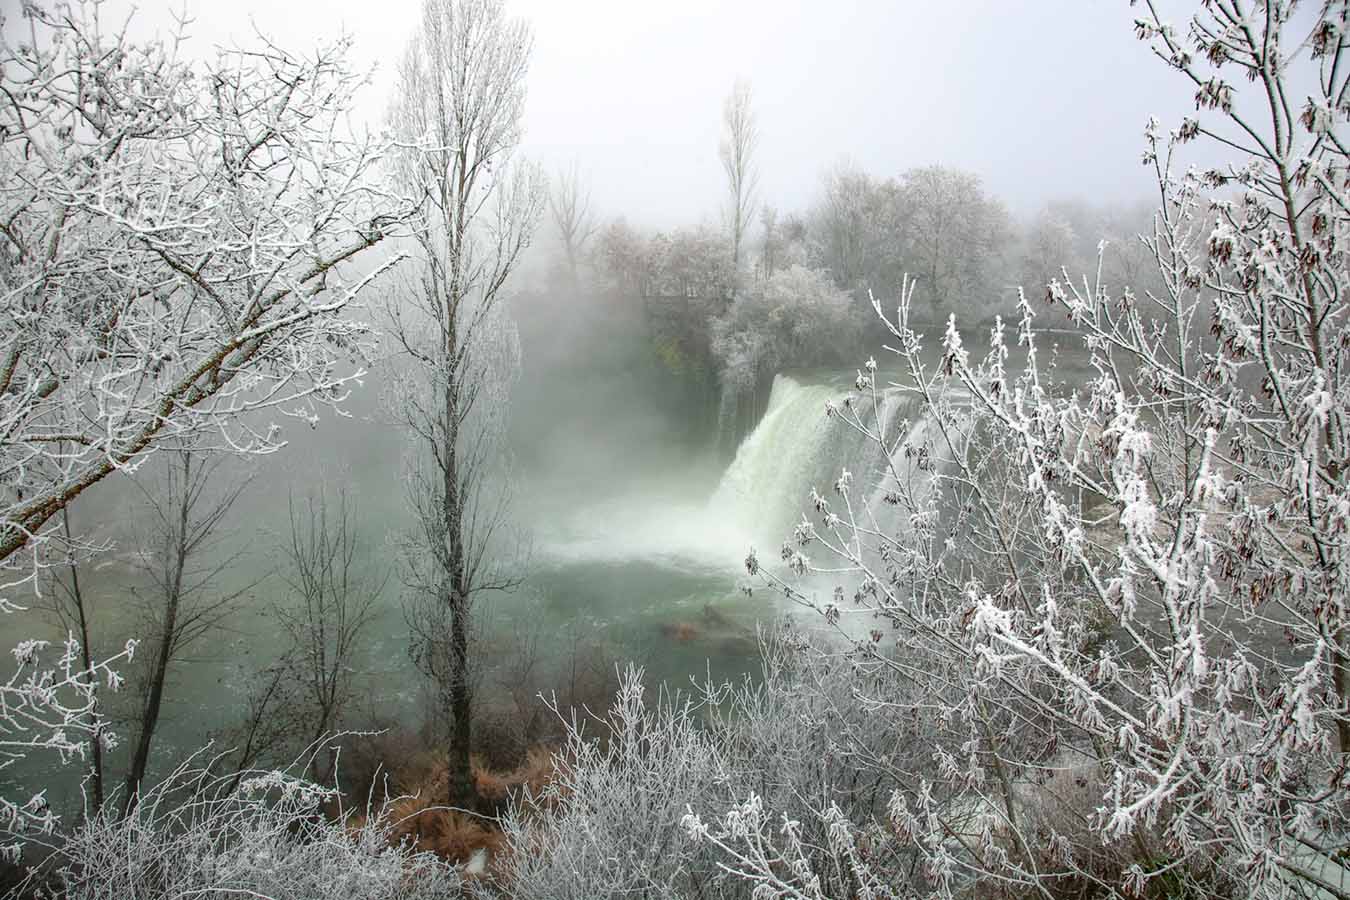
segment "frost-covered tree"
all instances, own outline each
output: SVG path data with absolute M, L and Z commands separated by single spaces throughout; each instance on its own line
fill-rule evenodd
M 951 312 L 982 317 L 992 307 L 1001 288 L 997 274 L 1012 235 L 1006 211 L 996 199 L 986 194 L 977 175 L 938 164 L 908 170 L 898 178 L 878 179 L 850 163 L 841 162 L 827 172 L 818 198 L 808 215 L 812 264 L 830 271 L 839 286 L 858 295 L 860 318 L 868 328 L 875 324 L 866 298 L 868 291 L 892 306 L 906 273 L 918 281 L 919 311 L 930 321 L 941 321 Z
M 859 343 L 860 332 L 851 297 L 835 285 L 827 272 L 794 265 L 740 293 L 723 314 L 713 321 L 711 331 L 711 353 L 717 367 L 721 388 L 718 431 L 726 450 L 731 450 L 761 411 L 774 376 L 785 368 L 837 364 L 850 357 Z
M 913 290 L 886 319 L 906 378 L 884 389 L 873 361 L 858 375 L 858 394 L 832 411 L 881 445 L 889 460 L 884 473 L 843 473 L 782 550 L 792 576 L 777 583 L 850 636 L 861 702 L 883 715 L 919 723 L 933 751 L 924 763 L 894 766 L 890 810 L 880 820 L 839 821 L 832 866 L 853 866 L 875 827 L 903 837 L 918 855 L 925 889 L 940 896 L 1080 892 L 1108 895 L 1350 896 L 1343 852 L 1350 838 L 1350 636 L 1347 617 L 1346 336 L 1350 194 L 1347 190 L 1347 4 L 1327 2 L 1296 18 L 1293 3 L 1212 0 L 1179 31 L 1145 1 L 1137 32 L 1194 88 L 1198 114 L 1167 135 L 1151 122 L 1144 159 L 1157 173 L 1162 201 L 1147 242 L 1159 273 L 1157 290 L 1106 289 L 1100 278 L 1050 284 L 1049 301 L 1085 332 L 1088 374 L 1063 382 L 1042 355 L 1032 303 L 1023 298 L 1013 339 L 997 324 L 984 360 L 971 358 L 953 321 L 945 331 L 936 368 L 911 324 Z M 693 833 L 732 854 L 746 878 L 791 880 L 780 896 L 814 896 L 810 880 L 824 874 L 789 842 L 740 808 Z M 1238 156 L 1223 169 L 1173 173 L 1172 148 L 1191 139 L 1215 142 Z M 923 401 L 919 421 L 879 422 L 880 393 L 912 389 Z
M 705 227 L 686 227 L 656 234 L 649 240 L 647 254 L 648 278 L 647 292 L 652 297 L 693 299 L 717 301 L 717 306 L 730 299 L 735 285 L 736 272 L 735 263 L 722 237 L 713 229 Z
M 903 241 L 892 225 L 885 196 L 894 194 L 894 184 L 880 182 L 851 163 L 841 162 L 830 169 L 824 177 L 820 195 L 809 213 L 808 237 L 811 245 L 813 264 L 829 271 L 839 286 L 851 291 L 861 286 L 882 294 L 886 293 L 883 258 L 900 253 Z
M 1131 205 L 1093 205 L 1081 200 L 1061 200 L 1050 203 L 1020 229 L 1005 258 L 1011 256 L 1017 261 L 1016 280 L 994 286 L 1000 296 L 1015 296 L 1014 284 L 1019 284 L 1034 297 L 1043 296 L 1052 280 L 1067 281 L 1076 273 L 1095 272 L 1099 264 L 1101 281 L 1109 291 L 1118 291 L 1127 285 L 1138 295 L 1163 291 L 1156 260 L 1145 239 L 1153 232 L 1154 210 L 1146 198 Z
M 41 564 L 43 547 L 57 537 L 52 518 L 87 487 L 114 472 L 132 470 L 159 446 L 181 444 L 190 434 L 236 450 L 267 453 L 281 445 L 279 432 L 251 410 L 310 418 L 317 407 L 339 401 L 371 341 L 368 326 L 344 313 L 393 259 L 353 266 L 387 235 L 396 219 L 370 175 L 381 157 L 379 143 L 345 134 L 343 118 L 362 79 L 345 64 L 346 43 L 335 44 L 306 59 L 269 45 L 250 51 L 224 51 L 204 65 L 178 58 L 182 41 L 137 42 L 99 19 L 99 4 L 86 2 L 56 9 L 24 3 L 24 21 L 6 29 L 0 53 L 4 100 L 0 102 L 0 530 L 0 563 L 9 582 L 31 576 Z
M 765 279 L 772 276 L 775 270 L 781 263 L 783 238 L 779 221 L 779 214 L 776 208 L 767 204 L 760 208 L 761 244 L 759 259 L 755 266 L 757 279 Z
M 1001 286 L 996 279 L 1000 255 L 1008 241 L 1009 229 L 1007 213 L 998 201 L 986 194 L 976 174 L 938 165 L 910 169 L 902 176 L 898 200 L 905 226 L 904 267 L 917 280 L 920 309 L 929 321 L 942 322 L 951 312 L 980 315 L 992 306 Z
M 857 339 L 849 296 L 834 285 L 827 273 L 793 265 L 736 297 L 725 313 L 714 322 L 712 347 L 725 383 L 749 385 L 790 366 L 809 366 L 835 361 L 852 350 Z
M 645 296 L 644 289 L 646 278 L 646 244 L 644 236 L 624 219 L 620 218 L 611 222 L 598 232 L 593 252 L 597 267 L 605 277 L 611 289 L 633 297 Z
M 348 313 L 397 256 L 372 254 L 402 216 L 374 178 L 383 144 L 347 131 L 345 117 L 363 77 L 348 66 L 344 41 L 302 57 L 267 43 L 249 50 L 223 50 L 206 63 L 189 61 L 185 37 L 132 41 L 125 21 L 105 23 L 95 1 L 53 6 L 21 3 L 21 18 L 0 29 L 0 426 L 0 616 L 15 609 L 19 584 L 36 589 L 42 569 L 98 548 L 65 540 L 59 514 L 87 488 L 114 473 L 134 471 L 157 450 L 191 445 L 265 454 L 282 446 L 281 434 L 269 417 L 312 419 L 320 408 L 340 402 L 370 348 L 371 330 Z M 15 642 L 16 673 L 2 688 L 0 723 L 6 760 L 37 747 L 79 755 L 85 734 L 111 740 L 98 712 L 97 687 L 121 681 L 103 661 L 84 659 L 84 646 L 72 637 L 58 656 L 36 641 Z M 0 828 L 8 831 L 34 819 L 52 823 L 41 794 L 26 803 L 0 801 Z
M 1019 283 L 1025 286 L 1027 290 L 1035 291 L 1037 286 L 1047 284 L 1065 270 L 1073 272 L 1086 270 L 1082 258 L 1076 248 L 1077 236 L 1072 225 L 1049 209 L 1044 209 L 1027 226 L 1022 236 L 1019 257 Z
M 512 165 L 520 137 L 531 37 L 527 24 L 507 16 L 501 0 L 423 0 L 421 24 L 400 65 L 398 90 L 389 112 L 390 125 L 406 148 L 394 159 L 397 180 L 420 204 L 411 224 L 418 249 L 418 277 L 401 289 L 392 308 L 393 334 L 413 367 L 412 386 L 403 396 L 407 422 L 414 436 L 415 455 L 407 490 L 417 523 L 407 548 L 405 573 L 410 591 L 407 607 L 415 663 L 436 682 L 451 729 L 447 757 L 451 804 L 475 806 L 476 794 L 469 764 L 472 693 L 469 654 L 470 618 L 474 601 L 484 592 L 511 586 L 517 576 L 503 569 L 491 546 L 505 524 L 506 486 L 499 473 L 507 389 L 519 365 L 514 328 L 502 307 L 506 282 L 528 245 L 545 201 L 543 177 L 533 165 Z

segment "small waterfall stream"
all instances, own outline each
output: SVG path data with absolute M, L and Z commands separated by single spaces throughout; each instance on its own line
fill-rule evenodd
M 826 401 L 841 403 L 850 390 L 838 385 L 805 383 L 797 377 L 779 374 L 774 380 L 768 406 L 763 418 L 741 444 L 710 502 L 712 514 L 732 520 L 740 530 L 755 536 L 762 546 L 775 546 L 786 537 L 805 511 L 809 514 L 812 488 L 827 498 L 842 470 L 848 470 L 854 479 L 854 497 L 867 498 L 867 507 L 880 526 L 889 530 L 897 524 L 895 508 L 883 501 L 889 475 L 883 448 L 838 418 L 825 415 Z M 896 389 L 885 392 L 875 416 L 868 410 L 862 418 L 873 429 L 879 416 L 889 444 L 896 445 L 894 430 L 902 417 L 913 414 L 916 401 Z M 909 429 L 917 434 L 926 425 L 922 416 Z M 896 471 L 909 472 L 908 462 Z

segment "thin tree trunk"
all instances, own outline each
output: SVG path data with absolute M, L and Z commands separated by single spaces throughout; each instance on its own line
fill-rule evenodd
M 478 797 L 471 770 L 470 757 L 472 692 L 468 676 L 467 608 L 462 594 L 457 589 L 452 598 L 450 629 L 451 661 L 454 674 L 450 689 L 450 709 L 452 717 L 452 728 L 448 751 L 448 784 L 450 805 L 469 809 L 476 808 Z
M 76 621 L 80 635 L 82 664 L 86 672 L 93 672 L 94 666 L 88 618 L 76 563 L 72 560 L 69 566 L 71 598 L 75 607 Z M 101 728 L 97 728 L 90 736 L 89 743 L 93 769 L 92 791 L 94 812 L 101 810 L 104 802 L 104 767 Z M 73 541 L 69 518 L 69 506 L 63 509 L 63 526 L 68 546 Z M 95 723 L 99 723 L 97 693 L 93 698 L 93 715 Z
M 139 728 L 136 748 L 126 778 L 126 794 L 124 812 L 129 814 L 138 802 L 140 789 L 146 773 L 152 742 L 161 710 L 167 670 L 171 661 L 178 628 L 177 620 L 181 598 L 184 572 L 188 556 L 187 537 L 191 510 L 190 495 L 190 457 L 185 462 L 183 475 L 184 491 L 179 510 L 178 531 L 173 537 L 173 576 L 165 598 L 164 617 L 148 690 Z
M 449 611 L 449 640 L 450 662 L 448 701 L 451 732 L 447 755 L 448 801 L 450 805 L 469 809 L 476 808 L 477 795 L 472 776 L 470 759 L 472 694 L 468 670 L 468 596 L 465 581 L 462 524 L 462 504 L 459 489 L 459 470 L 456 450 L 458 426 L 457 377 L 454 367 L 457 332 L 453 318 L 449 324 L 444 417 L 446 446 L 442 455 L 445 528 L 449 566 L 446 603 Z
M 165 678 L 171 653 L 171 640 L 177 612 L 175 601 L 166 611 L 166 618 L 139 727 L 137 743 L 126 781 L 127 796 L 125 802 L 125 810 L 128 814 L 138 802 L 140 787 L 146 773 L 151 746 L 161 709 Z

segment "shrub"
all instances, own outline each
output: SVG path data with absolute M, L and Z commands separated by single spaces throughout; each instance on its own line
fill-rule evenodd
M 210 766 L 195 766 L 196 758 L 141 795 L 141 801 L 123 818 L 120 803 L 109 803 L 70 834 L 59 854 L 51 859 L 63 896 L 78 900 L 125 897 L 152 900 L 191 897 L 262 896 L 279 900 L 338 896 L 350 900 L 425 900 L 457 896 L 461 881 L 455 870 L 429 851 L 401 841 L 391 814 L 396 807 L 382 805 L 348 824 L 319 814 L 320 805 L 333 799 L 336 792 L 281 771 L 249 772 L 241 780 L 212 774 Z

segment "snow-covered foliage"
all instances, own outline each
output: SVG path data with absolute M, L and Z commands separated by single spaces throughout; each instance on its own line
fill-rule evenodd
M 679 298 L 725 298 L 730 296 L 736 284 L 736 272 L 729 247 L 717 230 L 705 227 L 691 227 L 645 235 L 621 219 L 608 224 L 599 234 L 594 251 L 597 265 L 616 290 L 644 297 Z
M 701 865 L 692 865 L 675 826 L 690 801 L 714 793 L 725 769 L 718 751 L 696 723 L 702 706 L 689 698 L 662 698 L 654 707 L 646 704 L 640 670 L 627 670 L 613 707 L 598 723 L 571 722 L 566 746 L 560 753 L 559 777 L 536 797 L 527 796 L 507 815 L 503 829 L 511 849 L 505 857 L 505 878 L 516 896 L 584 899 L 648 893 L 655 896 L 697 896 L 696 884 L 705 887 L 713 867 L 706 853 Z M 600 726 L 596 738 L 588 735 L 586 725 Z
M 609 897 L 646 893 L 657 896 L 759 897 L 757 882 L 733 876 L 749 871 L 722 852 L 716 841 L 731 842 L 756 829 L 777 835 L 790 822 L 791 841 L 820 875 L 818 896 L 844 896 L 856 884 L 854 872 L 834 866 L 837 824 L 851 820 L 870 821 L 884 815 L 889 796 L 883 760 L 920 752 L 908 723 L 884 716 L 855 702 L 852 682 L 837 656 L 811 654 L 799 633 L 783 628 L 763 635 L 763 680 L 702 686 L 690 697 L 645 701 L 639 672 L 627 671 L 613 709 L 599 722 L 571 723 L 566 746 L 558 753 L 558 778 L 541 796 L 524 798 L 506 817 L 503 880 L 515 897 Z M 885 832 L 870 829 L 864 838 L 874 856 L 887 862 L 878 878 L 900 886 L 910 882 L 913 856 Z
M 835 286 L 826 272 L 794 266 L 777 272 L 736 297 L 725 314 L 713 323 L 712 349 L 721 370 L 723 386 L 747 386 L 788 366 L 806 366 L 830 362 L 853 347 L 857 334 L 849 296 Z
M 904 242 L 901 266 L 918 279 L 916 315 L 920 310 L 928 321 L 941 321 L 953 313 L 979 319 L 1011 302 L 1000 279 L 1005 263 L 1001 257 L 1010 237 L 1008 214 L 1000 202 L 987 194 L 977 174 L 937 165 L 914 168 L 903 174 L 898 197 Z M 892 298 L 896 295 L 897 283 L 893 280 L 876 292 Z
M 368 326 L 344 314 L 395 257 L 355 269 L 400 217 L 369 176 L 383 150 L 375 140 L 345 135 L 345 115 L 362 78 L 347 67 L 343 42 L 301 59 L 269 44 L 250 51 L 222 51 L 206 65 L 185 60 L 183 39 L 137 42 L 100 19 L 96 1 L 42 7 L 24 1 L 0 48 L 0 368 L 0 584 L 31 580 L 55 536 L 48 526 L 59 511 L 90 485 L 118 470 L 134 470 L 155 448 L 189 442 L 264 453 L 280 447 L 280 432 L 246 410 L 312 419 L 318 406 L 339 401 L 364 360 L 371 338 Z
M 1128 285 L 1139 296 L 1150 290 L 1160 292 L 1162 288 L 1154 255 L 1136 236 L 1151 231 L 1156 204 L 1154 197 L 1143 196 L 1137 202 L 1123 205 L 1100 206 L 1080 200 L 1051 202 L 1021 226 L 1008 253 L 1014 283 L 1022 285 L 1035 297 L 1056 277 L 1066 281 L 1071 273 L 1090 272 L 1101 266 L 1103 283 L 1117 287 Z M 1006 303 L 1001 311 L 1006 314 L 1011 305 Z M 957 313 L 962 322 L 968 321 L 963 313 Z
M 877 179 L 851 165 L 841 164 L 827 173 L 807 224 L 811 264 L 827 270 L 841 288 L 893 299 L 906 272 L 919 279 L 916 314 L 928 321 L 940 321 L 950 312 L 981 319 L 996 307 L 1003 291 L 999 263 L 1010 234 L 1007 213 L 998 201 L 986 193 L 978 175 L 939 165 L 909 169 L 898 178 Z M 862 303 L 860 323 L 868 329 L 876 325 Z
M 334 800 L 332 791 L 284 771 L 249 772 L 241 779 L 213 776 L 210 766 L 193 759 L 148 791 L 126 817 L 120 815 L 121 804 L 112 803 L 73 830 L 58 856 L 50 861 L 61 896 L 76 900 L 123 897 L 151 900 L 191 897 L 264 897 L 280 900 L 338 897 L 353 900 L 414 900 L 460 896 L 461 879 L 453 866 L 391 840 L 394 824 L 383 809 L 348 823 L 330 820 L 319 812 L 321 804 Z
M 858 396 L 833 412 L 883 445 L 889 463 L 880 480 L 845 473 L 782 550 L 793 576 L 769 576 L 786 594 L 818 611 L 852 641 L 851 666 L 874 684 L 857 695 L 878 714 L 915 723 L 928 755 L 892 766 L 888 814 L 836 823 L 841 845 L 878 824 L 920 854 L 923 889 L 941 895 L 1074 891 L 1132 896 L 1181 890 L 1248 896 L 1350 896 L 1344 858 L 1350 839 L 1350 615 L 1347 611 L 1349 385 L 1346 374 L 1350 160 L 1340 136 L 1347 118 L 1346 6 L 1325 3 L 1305 40 L 1287 2 L 1205 4 L 1184 34 L 1147 9 L 1137 28 L 1166 62 L 1194 82 L 1200 115 L 1168 135 L 1152 122 L 1143 161 L 1157 172 L 1164 201 L 1145 243 L 1156 260 L 1161 288 L 1140 294 L 1092 280 L 1052 282 L 1046 299 L 1083 331 L 1090 373 L 1063 381 L 1039 344 L 1037 311 L 1023 298 L 1014 335 L 995 325 L 984 359 L 973 358 L 952 320 L 933 359 L 910 324 L 912 285 L 892 315 L 881 308 L 909 389 L 921 395 L 929 428 L 879 423 L 878 365 L 859 371 Z M 764 896 L 811 896 L 819 870 L 785 830 L 766 851 L 772 804 L 740 805 L 697 832 L 730 853 L 745 877 L 773 886 Z M 1212 139 L 1243 154 L 1225 169 L 1177 174 L 1170 167 L 1176 144 Z M 821 578 L 840 587 L 819 596 Z

